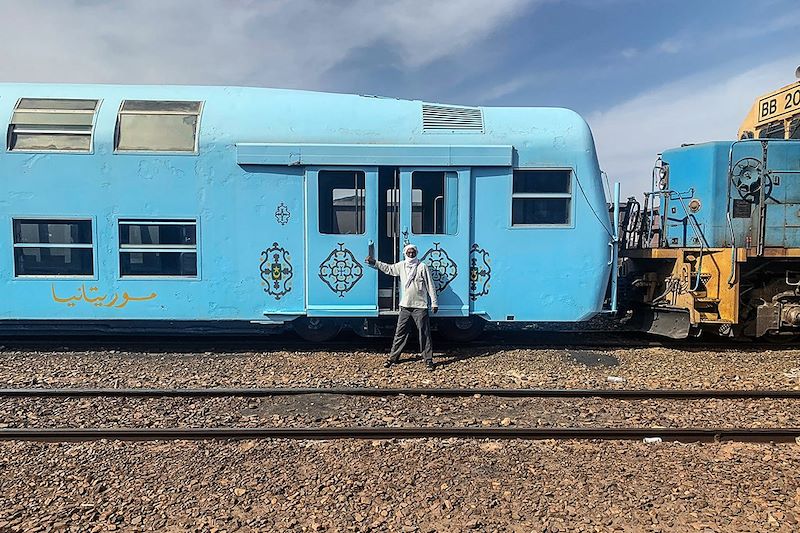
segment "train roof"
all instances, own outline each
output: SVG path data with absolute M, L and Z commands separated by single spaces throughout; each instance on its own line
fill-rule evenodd
M 374 96 L 318 92 L 302 90 L 217 86 L 130 85 L 1 83 L 0 88 L 0 115 L 9 123 L 19 98 L 99 99 L 100 104 L 96 119 L 95 146 L 112 143 L 117 114 L 124 100 L 190 100 L 204 102 L 199 131 L 201 148 L 214 144 L 230 145 L 238 143 L 326 143 L 493 145 L 513 145 L 520 153 L 533 151 L 594 153 L 594 144 L 588 125 L 576 112 L 564 108 L 542 107 L 471 107 Z

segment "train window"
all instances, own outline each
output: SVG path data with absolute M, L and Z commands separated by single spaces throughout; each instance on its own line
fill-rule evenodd
M 420 171 L 412 173 L 412 234 L 453 234 L 457 233 L 458 197 L 458 176 L 456 172 L 433 171 Z
M 785 129 L 783 121 L 770 124 L 758 131 L 758 138 L 763 139 L 785 139 Z
M 515 170 L 513 175 L 512 198 L 512 226 L 541 225 L 565 225 L 570 223 L 571 199 L 571 183 L 572 171 L 568 169 L 544 169 L 540 170 Z
M 197 229 L 195 220 L 119 220 L 120 274 L 124 277 L 147 276 L 163 276 L 196 278 L 197 274 Z
M 92 224 L 91 220 L 63 220 L 23 219 L 12 220 L 13 230 L 14 265 L 15 277 L 26 276 L 90 276 L 94 275 Z
M 97 111 L 99 100 L 78 99 L 57 99 L 21 98 L 17 103 L 8 129 L 7 148 L 11 151 L 46 151 L 91 152 L 94 117 Z
M 365 173 L 361 171 L 323 171 L 318 173 L 319 232 L 323 234 L 363 234 L 365 230 Z
M 200 116 L 202 109 L 202 101 L 170 101 L 126 100 L 121 104 L 116 127 L 116 151 L 197 152 L 197 135 Z
M 800 139 L 800 118 L 796 118 L 791 121 L 789 127 L 789 139 L 797 140 Z

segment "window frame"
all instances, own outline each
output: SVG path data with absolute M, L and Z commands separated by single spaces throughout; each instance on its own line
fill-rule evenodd
M 11 244 L 12 280 L 18 281 L 51 279 L 66 280 L 98 280 L 98 260 L 96 247 L 97 241 L 97 225 L 95 216 L 79 216 L 27 215 L 10 215 L 10 222 Z M 15 252 L 17 248 L 76 248 L 92 250 L 92 274 L 17 274 L 17 268 Z M 37 220 L 55 222 L 63 222 L 88 221 L 91 225 L 90 234 L 93 241 L 89 244 L 62 244 L 40 243 L 15 243 L 14 232 L 14 223 L 19 220 Z
M 428 237 L 455 236 L 460 234 L 460 220 L 462 207 L 460 204 L 460 191 L 462 176 L 459 168 L 449 167 L 421 167 L 409 169 L 409 187 L 411 194 L 410 234 L 415 236 Z M 442 173 L 442 183 L 444 195 L 442 197 L 442 211 L 445 217 L 443 225 L 445 230 L 443 233 L 415 233 L 413 229 L 414 211 L 414 191 L 417 190 L 421 191 L 421 198 L 420 207 L 424 216 L 424 194 L 423 189 L 414 189 L 414 175 L 417 173 Z M 456 207 L 456 219 L 455 221 L 456 229 L 453 233 L 448 232 L 447 205 L 447 186 L 448 174 L 453 174 L 456 179 L 455 203 Z M 434 199 L 434 207 L 436 202 Z
M 519 167 L 512 168 L 510 179 L 508 182 L 508 195 L 509 199 L 508 210 L 508 228 L 512 230 L 523 229 L 567 229 L 575 227 L 575 204 L 574 197 L 575 183 L 577 180 L 577 172 L 574 167 L 560 166 L 558 167 Z M 533 199 L 542 198 L 562 198 L 569 199 L 569 207 L 567 211 L 568 219 L 567 223 L 561 224 L 513 224 L 513 205 L 514 199 L 525 199 L 527 198 Z M 514 179 L 516 171 L 569 171 L 570 175 L 569 182 L 569 192 L 565 193 L 514 193 Z
M 94 154 L 94 145 L 97 120 L 103 102 L 103 98 L 62 98 L 46 97 L 26 96 L 18 98 L 13 108 L 6 129 L 6 144 L 5 149 L 6 153 L 47 153 L 89 155 Z M 95 106 L 93 110 L 47 110 L 25 109 L 20 111 L 26 113 L 57 114 L 91 114 L 92 118 L 88 133 L 89 141 L 89 150 L 30 149 L 30 148 L 12 149 L 11 144 L 12 136 L 15 131 L 14 116 L 17 112 L 22 101 L 27 99 L 60 101 L 69 100 L 95 100 Z M 37 133 L 86 135 L 82 132 L 74 132 L 61 131 L 57 127 L 47 130 L 31 130 L 27 132 L 23 128 L 22 133 Z
M 787 134 L 789 129 L 789 125 L 786 120 L 775 120 L 764 125 L 760 128 L 756 130 L 756 138 L 760 140 L 764 140 L 787 139 Z M 780 136 L 774 136 L 774 134 L 780 132 Z M 765 133 L 765 137 L 761 135 Z
M 119 216 L 114 219 L 115 226 L 116 266 L 117 281 L 147 280 L 179 280 L 189 282 L 197 282 L 202 280 L 200 245 L 201 239 L 201 229 L 200 218 L 191 216 L 181 217 L 170 217 L 162 218 L 135 216 Z M 148 274 L 140 275 L 123 275 L 121 255 L 124 252 L 181 252 L 194 250 L 196 258 L 196 274 L 192 276 Z M 122 245 L 120 235 L 121 225 L 125 223 L 135 224 L 168 225 L 186 225 L 194 223 L 195 227 L 196 245 Z
M 201 126 L 201 122 L 205 106 L 205 100 L 166 100 L 129 98 L 121 100 L 116 114 L 113 141 L 113 154 L 156 155 L 173 155 L 194 156 L 199 155 L 199 150 Z M 121 124 L 121 117 L 124 115 L 193 116 L 195 113 L 190 113 L 178 111 L 123 111 L 123 108 L 128 101 L 165 102 L 170 102 L 199 103 L 195 130 L 193 150 L 168 150 L 146 149 L 119 149 L 119 143 Z
M 346 167 L 324 167 L 316 170 L 316 192 L 317 200 L 315 208 L 317 222 L 315 230 L 318 235 L 331 236 L 365 236 L 367 233 L 367 218 L 368 214 L 367 203 L 367 180 L 368 172 L 365 168 L 357 167 L 350 168 Z M 361 222 L 363 226 L 363 231 L 354 233 L 341 233 L 325 232 L 321 231 L 321 225 L 322 221 L 320 205 L 323 198 L 320 194 L 320 188 L 323 174 L 328 172 L 335 173 L 361 173 L 361 178 L 363 181 L 363 195 L 359 195 L 357 191 L 354 197 L 362 199 L 363 216 Z M 333 187 L 330 189 L 331 195 L 330 210 L 335 214 L 333 192 L 338 189 L 342 189 L 342 187 Z M 357 213 L 354 219 L 358 228 L 358 217 Z M 358 202 L 356 206 L 356 214 L 359 209 Z M 357 184 L 358 178 L 355 179 Z
M 787 140 L 800 140 L 800 115 L 789 120 L 786 128 Z

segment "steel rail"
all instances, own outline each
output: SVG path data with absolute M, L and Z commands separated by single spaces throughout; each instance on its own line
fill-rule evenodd
M 272 427 L 250 428 L 194 428 L 30 428 L 0 429 L 0 441 L 17 440 L 59 442 L 74 441 L 121 440 L 149 440 L 290 439 L 330 440 L 335 439 L 410 439 L 433 438 L 557 440 L 639 440 L 659 437 L 663 441 L 698 442 L 740 441 L 745 442 L 795 442 L 800 435 L 800 428 L 558 428 L 552 427 L 544 428 L 418 427 L 324 427 L 282 428 Z
M 800 390 L 756 389 L 752 390 L 698 389 L 562 389 L 527 388 L 373 388 L 366 387 L 324 388 L 300 388 L 279 387 L 275 388 L 181 388 L 160 389 L 150 388 L 14 388 L 0 389 L 0 398 L 168 398 L 191 397 L 195 398 L 210 397 L 267 397 L 313 395 L 364 396 L 378 397 L 399 396 L 461 397 L 479 396 L 517 398 L 587 398 L 634 399 L 800 399 Z
M 118 333 L 100 337 L 76 333 L 61 334 L 57 337 L 33 334 L 16 334 L 8 333 L 0 335 L 0 342 L 6 350 L 38 350 L 50 349 L 80 351 L 87 350 L 107 350 L 193 353 L 210 351 L 214 353 L 245 352 L 270 350 L 291 351 L 348 351 L 368 349 L 383 350 L 388 342 L 385 338 L 359 337 L 316 343 L 302 340 L 287 334 L 263 335 L 242 334 L 221 336 L 209 333 L 194 337 L 172 333 L 157 332 L 145 337 Z M 570 331 L 535 330 L 519 331 L 489 331 L 476 341 L 465 343 L 440 340 L 437 345 L 440 350 L 465 349 L 553 349 L 557 350 L 626 349 L 660 347 L 673 349 L 698 348 L 720 351 L 755 351 L 762 348 L 777 350 L 798 348 L 798 343 L 783 345 L 766 342 L 727 342 L 723 339 L 703 340 L 691 339 L 677 340 L 643 336 L 642 332 L 634 330 L 587 329 Z

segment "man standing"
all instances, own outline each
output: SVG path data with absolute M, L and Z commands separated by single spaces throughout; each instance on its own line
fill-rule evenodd
M 391 276 L 399 276 L 402 295 L 397 326 L 390 355 L 384 365 L 387 368 L 399 362 L 400 355 L 410 335 L 410 323 L 413 319 L 419 334 L 419 342 L 425 364 L 428 370 L 435 370 L 429 322 L 428 305 L 428 298 L 434 314 L 438 312 L 438 304 L 435 286 L 432 282 L 428 266 L 417 259 L 418 249 L 414 244 L 407 244 L 403 251 L 406 260 L 393 264 L 389 264 L 378 261 L 369 256 L 365 259 L 366 263 Z

